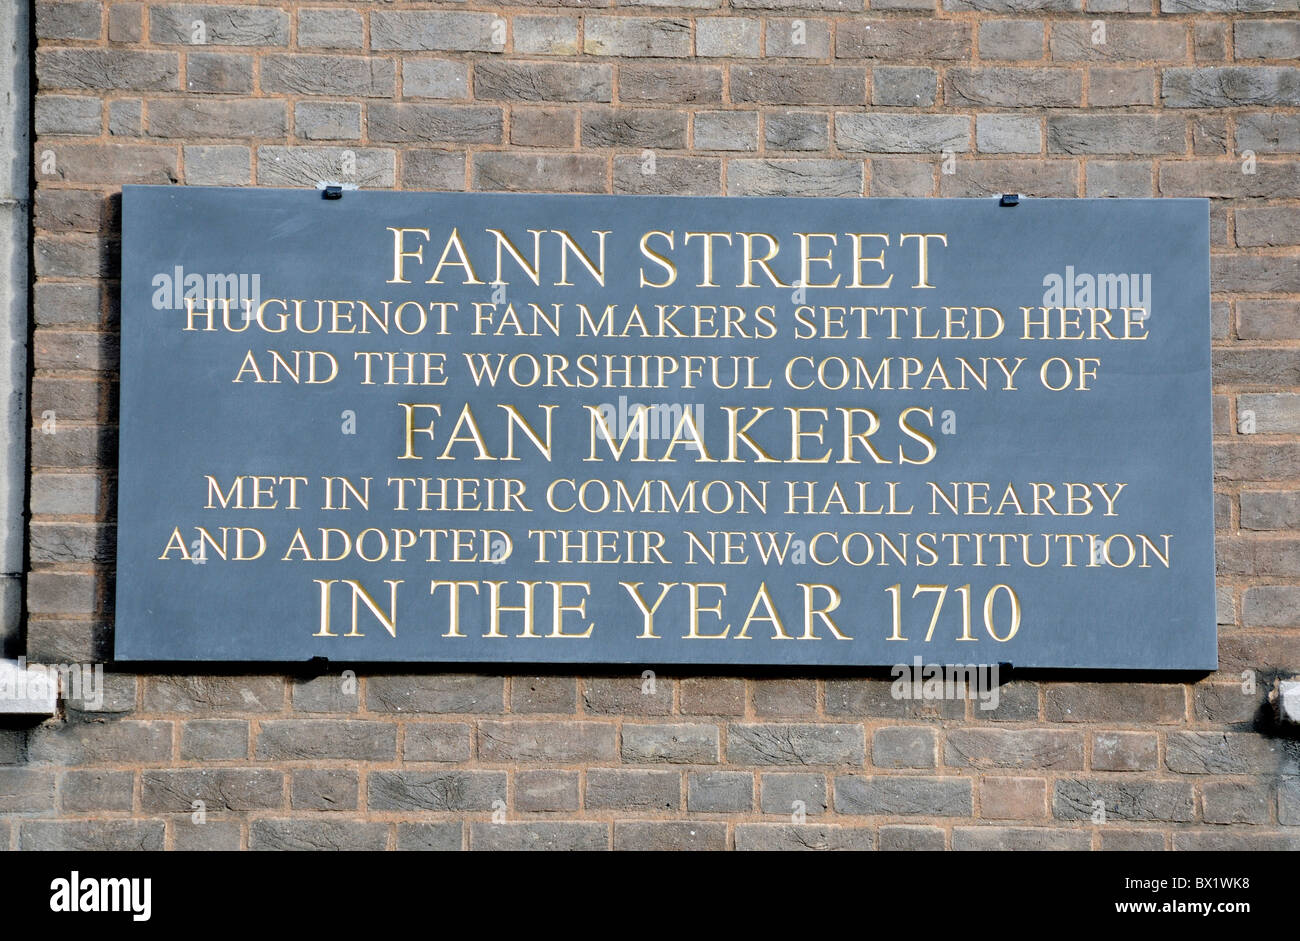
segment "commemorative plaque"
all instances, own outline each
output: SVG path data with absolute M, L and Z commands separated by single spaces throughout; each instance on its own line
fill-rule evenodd
M 137 186 L 123 190 L 120 431 L 115 646 L 118 660 L 774 665 L 890 665 L 914 660 L 1093 669 L 1208 670 L 1216 668 L 1211 432 L 1208 207 L 1204 200 L 794 199 L 343 192 Z

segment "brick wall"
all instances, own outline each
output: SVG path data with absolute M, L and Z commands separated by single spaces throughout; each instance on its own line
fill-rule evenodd
M 464 3 L 266 0 L 224 4 L 72 0 L 37 3 L 32 477 L 27 653 L 34 661 L 104 660 L 112 652 L 118 226 L 112 196 L 123 183 L 307 186 L 327 177 L 392 188 L 849 196 L 972 196 L 1011 190 L 1037 196 L 1203 196 L 1212 198 L 1215 429 L 1221 671 L 1193 682 L 1016 678 L 992 714 L 963 703 L 896 702 L 886 679 L 843 676 L 698 676 L 662 672 L 648 695 L 638 670 L 626 675 L 360 675 L 354 692 L 341 676 L 111 674 L 107 700 L 28 729 L 0 729 L 0 847 L 791 847 L 1300 848 L 1300 744 L 1269 725 L 1266 695 L 1273 676 L 1300 671 L 1300 21 L 1296 0 L 1082 0 L 944 0 L 791 0 L 470 0 Z M 1239 434 L 1237 410 L 1254 413 L 1254 434 Z M 194 800 L 206 802 L 206 823 L 191 820 Z M 1106 823 L 1092 822 L 1095 800 L 1106 801 Z

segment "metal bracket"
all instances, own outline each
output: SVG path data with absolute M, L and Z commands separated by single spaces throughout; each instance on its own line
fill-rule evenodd
M 318 181 L 316 185 L 317 189 L 322 191 L 322 198 L 328 200 L 337 200 L 342 198 L 345 191 L 358 189 L 358 185 L 354 183 L 341 183 L 333 181 Z

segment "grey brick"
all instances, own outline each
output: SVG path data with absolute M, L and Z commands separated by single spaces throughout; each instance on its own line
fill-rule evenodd
M 403 164 L 403 181 L 405 186 L 425 189 L 448 190 L 459 190 L 465 188 L 465 154 L 430 150 L 404 151 Z
M 253 100 L 231 101 L 186 98 L 150 101 L 148 131 L 153 137 L 190 139 L 197 138 L 254 138 L 283 137 L 287 132 L 286 108 L 282 102 Z
M 587 851 L 609 849 L 609 824 L 594 822 L 536 822 L 508 823 L 472 823 L 471 828 L 471 848 L 477 850 L 508 851 L 540 850 L 563 851 Z
M 1279 779 L 1278 784 L 1278 821 L 1284 826 L 1300 826 L 1300 777 L 1290 776 Z
M 626 147 L 686 149 L 687 117 L 685 113 L 658 109 L 598 108 L 584 111 L 582 117 L 582 143 L 585 148 L 614 147 Z
M 404 770 L 400 771 L 373 771 L 367 777 L 367 806 L 370 810 L 393 811 L 431 810 L 436 811 L 490 811 L 494 801 L 507 799 L 507 776 L 505 771 L 445 771 L 429 772 Z
M 1145 852 L 1165 850 L 1165 834 L 1158 830 L 1116 830 L 1107 828 L 1101 832 L 1101 848 L 1103 852 L 1125 851 L 1130 852 L 1138 851 Z
M 143 135 L 143 102 L 139 99 L 120 99 L 109 102 L 109 133 L 115 136 L 138 137 Z
M 745 812 L 752 810 L 753 777 L 751 773 L 722 771 L 690 772 L 687 779 L 687 809 L 692 812 L 712 813 Z
M 1187 44 L 1185 24 L 1178 22 L 1114 22 L 1107 25 L 1105 42 L 1093 42 L 1094 28 L 1090 21 L 1054 22 L 1049 42 L 1049 49 L 1052 59 L 1060 61 L 1180 61 L 1186 59 Z
M 90 40 L 99 38 L 101 29 L 101 8 L 99 3 L 88 0 L 39 0 L 35 4 L 35 32 L 38 39 L 59 39 Z
M 42 89 L 59 88 L 100 90 L 117 89 L 144 91 L 179 90 L 179 58 L 175 53 L 131 51 L 93 48 L 57 48 L 36 51 L 37 79 Z
M 358 185 L 385 188 L 393 186 L 396 170 L 396 154 L 388 149 L 328 147 L 258 147 L 257 152 L 257 182 L 264 186 L 315 186 L 317 182 L 342 177 L 343 157 L 348 153 L 356 158 L 356 173 L 344 178 L 344 182 L 354 182 Z M 377 678 L 370 687 L 373 696 L 374 684 L 382 685 Z M 421 691 L 413 691 L 413 697 L 419 697 Z
M 263 93 L 274 94 L 334 95 L 388 98 L 395 94 L 395 70 L 392 60 L 357 56 L 329 55 L 275 55 L 262 56 L 261 61 L 260 85 Z
M 834 781 L 834 809 L 839 814 L 905 816 L 912 815 L 969 817 L 973 812 L 972 784 L 969 778 L 943 778 L 907 776 L 894 777 L 847 775 L 838 775 Z
M 1001 114 L 981 114 L 976 117 L 976 149 L 982 153 L 1039 153 L 1042 149 L 1042 134 L 1039 119 L 1035 117 Z
M 296 819 L 259 819 L 252 822 L 249 833 L 249 848 L 253 850 L 346 850 L 375 851 L 387 848 L 388 824 L 313 817 Z
M 736 827 L 736 849 L 752 851 L 784 851 L 799 850 L 822 851 L 861 851 L 874 849 L 873 833 L 870 828 L 821 825 L 764 824 L 742 824 Z
M 408 723 L 405 727 L 403 757 L 405 761 L 458 762 L 469 760 L 471 752 L 471 734 L 469 725 L 461 723 Z
M 1272 773 L 1297 774 L 1297 756 L 1288 752 L 1281 743 L 1257 734 L 1237 732 L 1207 731 L 1169 732 L 1166 741 L 1166 766 L 1172 771 L 1189 774 L 1263 774 Z
M 1205 783 L 1203 790 L 1203 817 L 1206 823 L 1227 824 L 1268 824 L 1270 820 L 1271 787 L 1264 783 L 1233 781 Z
M 1300 114 L 1256 113 L 1240 113 L 1236 119 L 1236 132 L 1235 139 L 1238 152 L 1249 149 L 1261 153 L 1300 153 Z
M 1242 622 L 1249 628 L 1293 628 L 1300 625 L 1300 587 L 1289 585 L 1266 585 L 1246 589 L 1242 605 Z
M 571 763 L 615 759 L 616 728 L 610 723 L 580 721 L 559 722 L 551 721 L 484 721 L 479 723 L 479 756 L 488 761 L 539 761 Z
M 946 849 L 946 839 L 944 831 L 938 827 L 895 825 L 893 826 L 882 826 L 879 831 L 879 849 L 883 851 L 909 851 L 922 850 L 927 851 L 942 850 Z
M 603 192 L 606 188 L 605 178 L 606 166 L 604 158 L 592 155 L 572 154 L 542 155 L 496 152 L 480 152 L 473 155 L 475 189 L 490 191 L 553 192 Z
M 111 42 L 126 43 L 139 43 L 143 38 L 143 4 L 132 2 L 116 3 L 109 9 L 109 18 L 108 37 Z
M 291 690 L 293 709 L 298 712 L 315 713 L 355 713 L 358 709 L 358 682 L 355 677 L 349 678 L 329 674 L 309 679 L 301 679 L 293 682 Z
M 727 195 L 778 196 L 860 196 L 863 190 L 863 166 L 860 162 L 845 160 L 816 160 L 738 159 L 732 161 L 728 169 Z
M 842 150 L 853 152 L 896 153 L 937 153 L 941 151 L 965 152 L 969 150 L 971 130 L 969 118 L 963 116 L 877 113 L 873 114 L 836 114 L 835 133 L 837 146 Z
M 396 848 L 400 851 L 458 851 L 462 849 L 464 837 L 462 822 L 448 822 L 431 823 L 398 823 Z
M 517 713 L 547 713 L 571 715 L 576 711 L 577 695 L 577 680 L 573 677 L 547 676 L 531 677 L 513 677 L 511 684 L 511 711 Z
M 53 772 L 22 767 L 0 767 L 0 813 L 52 812 L 55 808 L 56 778 Z
M 289 15 L 282 10 L 248 5 L 170 5 L 151 5 L 149 9 L 150 39 L 153 43 L 191 45 L 193 38 L 192 24 L 197 20 L 204 24 L 207 45 L 263 46 L 287 46 L 289 37 Z
M 156 676 L 145 680 L 145 709 L 156 712 L 203 713 L 209 714 L 216 712 L 259 713 L 279 712 L 283 709 L 285 688 L 284 681 L 278 677 L 256 676 Z
M 1186 707 L 1183 686 L 1173 684 L 1124 683 L 1109 684 L 1056 684 L 1045 687 L 1045 715 L 1049 722 L 1095 722 L 1174 723 L 1183 721 Z
M 696 55 L 702 57 L 758 58 L 759 54 L 759 20 L 727 16 L 696 19 Z
M 571 16 L 544 16 L 516 16 L 512 17 L 513 39 L 513 49 L 517 54 L 576 55 L 580 52 L 578 38 L 579 18 Z
M 186 182 L 190 185 L 248 185 L 251 181 L 251 152 L 248 147 L 232 145 L 195 145 L 183 147 Z
M 792 773 L 771 773 L 761 774 L 761 811 L 766 814 L 792 815 L 801 809 L 806 816 L 815 816 L 823 813 L 829 808 L 825 776 L 818 774 Z M 802 802 L 803 807 L 799 808 L 795 802 Z
M 1090 831 L 1048 828 L 987 826 L 967 827 L 960 826 L 953 829 L 952 850 L 969 851 L 1075 851 L 1091 849 L 1091 836 Z
M 30 507 L 33 513 L 54 515 L 75 514 L 94 515 L 98 511 L 99 501 L 100 478 L 93 474 L 64 474 L 41 473 L 31 475 Z
M 715 158 L 656 157 L 653 174 L 644 172 L 645 164 L 640 156 L 614 156 L 614 191 L 618 193 L 693 195 L 719 195 L 721 188 L 721 161 Z
M 1147 198 L 1153 196 L 1154 178 L 1152 163 L 1145 161 L 1114 161 L 1092 160 L 1087 163 L 1086 182 L 1086 194 L 1090 197 L 1124 197 Z
M 691 29 L 689 20 L 682 18 L 659 18 L 588 15 L 585 20 L 583 51 L 588 55 L 635 57 L 685 57 L 691 55 Z
M 37 629 L 29 631 L 27 639 L 27 651 L 32 659 L 50 662 L 92 662 L 110 660 L 112 653 L 111 627 L 103 622 L 71 620 L 42 620 Z
M 98 98 L 44 94 L 36 97 L 34 112 L 35 131 L 41 135 L 78 135 L 97 136 L 101 133 L 102 109 Z
M 1289 833 L 1275 833 L 1234 830 L 1219 828 L 1207 831 L 1175 831 L 1173 835 L 1173 850 L 1178 851 L 1207 852 L 1257 852 L 1294 851 L 1300 848 L 1300 836 Z
M 219 821 L 208 819 L 202 824 L 195 824 L 187 814 L 172 820 L 172 849 L 179 851 L 211 851 L 226 852 L 239 850 L 241 843 L 241 825 L 234 821 Z
M 945 737 L 944 764 L 955 767 L 1000 768 L 1017 768 L 1077 770 L 1083 768 L 1083 737 L 1080 733 L 1045 730 L 995 729 L 953 729 Z
M 128 183 L 166 184 L 177 182 L 176 148 L 112 144 L 89 144 L 81 145 L 65 144 L 56 147 L 57 168 L 53 177 L 63 181 L 79 183 L 110 183 L 117 185 Z M 43 443 L 51 448 L 67 443 L 50 440 Z M 43 463 L 55 465 L 63 462 L 50 460 Z
M 204 801 L 207 811 L 243 811 L 281 807 L 284 803 L 284 775 L 278 770 L 259 768 L 220 768 L 196 770 L 147 770 L 142 771 L 142 808 L 148 812 L 191 812 L 194 801 Z
M 891 67 L 879 66 L 872 70 L 872 101 L 874 105 L 889 106 L 928 107 L 935 103 L 937 91 L 938 73 L 933 69 L 922 67 Z
M 186 58 L 186 88 L 189 92 L 246 95 L 251 93 L 253 84 L 253 56 L 242 54 L 189 52 Z
M 261 721 L 256 750 L 258 758 L 271 760 L 328 759 L 345 759 L 378 761 L 393 760 L 396 755 L 397 727 L 390 722 L 334 719 L 291 719 Z
M 515 772 L 514 787 L 515 808 L 522 812 L 576 811 L 579 806 L 579 772 L 545 769 Z
M 672 709 L 674 682 L 666 677 L 656 677 L 653 687 L 645 683 L 638 672 L 632 676 L 590 678 L 583 681 L 583 704 L 587 713 L 613 715 L 667 715 Z
M 872 764 L 879 768 L 936 768 L 936 737 L 933 730 L 921 727 L 879 727 L 872 735 Z
M 243 759 L 248 756 L 249 724 L 246 720 L 226 719 L 193 719 L 183 723 L 180 756 L 183 760 L 212 761 Z
M 1275 12 L 1295 12 L 1300 9 L 1300 4 L 1295 0 L 1161 0 L 1160 11 L 1164 13 L 1252 13 Z
M 1180 160 L 1162 163 L 1159 177 L 1160 193 L 1165 196 L 1186 195 L 1214 198 L 1263 197 L 1273 198 L 1286 194 L 1300 194 L 1300 163 L 1258 163 L 1255 174 L 1243 174 L 1238 161 Z M 1217 286 L 1214 290 L 1230 290 Z
M 931 196 L 933 191 L 935 167 L 933 163 L 916 160 L 875 158 L 871 160 L 871 196 Z M 956 701 L 899 700 L 896 704 L 900 713 L 909 713 L 919 718 L 926 708 L 951 708 L 962 704 Z
M 864 730 L 859 724 L 755 724 L 733 723 L 728 728 L 727 758 L 730 764 L 771 765 L 861 765 L 864 759 Z
M 889 680 L 842 679 L 826 681 L 826 713 L 837 716 L 863 716 L 897 718 L 910 718 L 924 715 L 943 716 L 947 718 L 964 718 L 966 704 L 953 700 L 910 700 L 894 698 L 891 691 L 892 684 Z
M 735 111 L 711 112 L 699 111 L 694 116 L 693 148 L 697 150 L 740 151 L 755 152 L 758 148 L 758 128 L 759 118 L 757 112 L 739 112 Z
M 978 46 L 981 59 L 1017 61 L 1040 60 L 1043 55 L 1044 24 L 1040 22 L 1029 20 L 989 20 L 979 23 Z
M 987 68 L 949 68 L 945 78 L 945 102 L 952 107 L 986 106 L 1011 108 L 1020 107 L 1073 107 L 1082 103 L 1082 80 L 1079 71 L 1067 69 L 1048 69 L 991 67 Z
M 28 758 L 33 764 L 55 764 L 60 765 L 143 763 L 165 762 L 172 757 L 171 741 L 172 727 L 170 722 L 122 719 L 58 723 L 47 723 L 29 732 L 27 748 Z
M 806 18 L 794 19 L 773 19 L 767 21 L 765 52 L 766 57 L 826 59 L 831 55 L 830 24 L 827 20 Z M 802 41 L 796 43 L 796 23 L 802 33 Z
M 690 822 L 665 821 L 661 822 L 617 821 L 614 825 L 614 850 L 667 851 L 726 850 L 726 824 L 694 821 Z
M 162 820 L 27 820 L 22 822 L 19 834 L 19 849 L 29 851 L 71 850 L 76 851 L 159 851 L 163 849 L 165 825 Z
M 469 94 L 468 63 L 441 59 L 408 59 L 403 62 L 403 95 L 409 97 L 460 100 L 466 99 Z
M 1283 20 L 1240 20 L 1233 23 L 1234 37 L 1233 49 L 1235 59 L 1300 59 L 1300 22 Z
M 1300 215 L 1292 209 L 1284 207 L 1264 207 L 1260 208 L 1243 208 L 1236 210 L 1234 217 L 1236 241 L 1239 246 L 1254 247 L 1290 246 L 1300 244 Z
M 501 714 L 504 710 L 504 680 L 500 677 L 460 674 L 442 675 L 414 675 L 370 677 L 366 685 L 367 709 L 375 712 L 485 714 Z
M 822 151 L 829 148 L 829 117 L 825 113 L 793 111 L 767 113 L 764 117 L 765 142 L 768 149 L 793 151 Z
M 1104 801 L 1107 819 L 1114 818 L 1126 820 L 1186 822 L 1194 818 L 1194 797 L 1192 784 L 1138 779 L 1115 781 L 1108 779 L 1063 779 L 1056 782 L 1053 799 L 1053 814 L 1059 820 L 1091 820 L 1098 809 L 1095 802 Z
M 1300 303 L 1282 300 L 1239 300 L 1236 305 L 1237 321 L 1237 335 L 1244 339 L 1291 339 L 1300 338 Z M 1245 498 L 1243 494 L 1243 527 L 1245 515 Z M 1267 526 L 1250 526 L 1249 528 L 1274 528 Z M 39 304 L 40 290 L 38 285 L 37 295 Z
M 1151 69 L 1098 68 L 1089 70 L 1089 106 L 1094 108 L 1142 105 L 1153 105 L 1155 77 Z
M 370 45 L 373 50 L 499 52 L 505 51 L 505 45 L 493 43 L 493 23 L 497 16 L 488 13 L 453 12 L 375 11 L 370 15 Z
M 865 103 L 866 70 L 858 67 L 803 66 L 782 64 L 754 66 L 733 65 L 729 67 L 731 100 L 737 103 L 788 104 L 861 105 Z
M 657 771 L 630 769 L 606 769 L 592 768 L 586 774 L 584 806 L 589 809 L 652 810 L 675 810 L 680 808 L 681 774 L 675 771 Z
M 621 756 L 624 762 L 655 762 L 701 764 L 716 764 L 719 759 L 719 729 L 714 725 L 693 724 L 647 725 L 623 724 Z
M 109 561 L 113 552 L 114 530 L 101 524 L 89 524 L 68 522 L 56 523 L 32 522 L 29 526 L 29 552 L 32 562 L 65 562 L 80 563 Z
M 692 66 L 670 63 L 651 62 L 619 64 L 619 98 L 621 103 L 650 102 L 659 103 L 722 102 L 723 73 L 721 68 Z
M 1155 733 L 1135 732 L 1096 732 L 1093 737 L 1091 766 L 1094 770 L 1111 771 L 1142 771 L 1155 770 L 1158 766 L 1158 742 Z
M 500 109 L 488 107 L 468 107 L 410 104 L 372 104 L 368 112 L 368 132 L 371 140 L 377 142 L 417 142 L 498 143 L 502 138 L 503 121 Z
M 1162 71 L 1162 101 L 1167 108 L 1212 108 L 1258 106 L 1294 106 L 1300 103 L 1300 72 L 1293 68 L 1236 66 L 1216 68 L 1169 68 Z
M 887 60 L 915 60 L 929 63 L 936 60 L 958 61 L 969 58 L 971 49 L 971 26 L 966 23 L 929 19 L 886 19 L 861 17 L 842 23 L 837 28 L 835 54 L 838 58 L 867 58 Z
M 1161 154 L 1183 153 L 1185 149 L 1186 121 L 1179 117 L 1170 115 L 1153 116 L 1139 115 L 1094 115 L 1049 116 L 1047 141 L 1049 153 L 1086 154 Z
M 343 768 L 310 769 L 295 769 L 291 774 L 291 803 L 296 810 L 357 810 L 359 785 L 357 772 Z
M 1239 417 L 1248 411 L 1254 414 L 1257 433 L 1296 434 L 1300 429 L 1300 396 L 1292 393 L 1239 394 L 1237 404 Z
M 297 43 L 302 48 L 363 48 L 363 26 L 360 12 L 352 10 L 316 9 L 301 9 L 298 14 Z
M 475 97 L 483 100 L 608 102 L 612 100 L 613 68 L 608 65 L 583 65 L 564 63 L 528 63 L 487 61 L 476 65 L 474 80 Z

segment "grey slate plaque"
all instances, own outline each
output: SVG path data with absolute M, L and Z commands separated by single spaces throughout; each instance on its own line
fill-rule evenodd
M 998 200 L 697 198 L 349 192 L 336 201 L 311 191 L 126 186 L 123 199 L 120 461 L 115 643 L 118 660 L 696 664 L 879 665 L 924 661 L 1103 669 L 1208 670 L 1216 668 L 1211 436 L 1208 208 L 1204 200 Z

